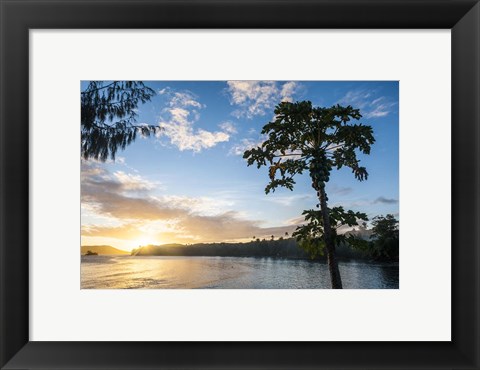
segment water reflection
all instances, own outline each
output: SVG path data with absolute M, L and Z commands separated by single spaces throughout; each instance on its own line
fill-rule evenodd
M 300 260 L 293 260 L 266 258 L 204 257 L 106 256 L 82 256 L 81 273 L 81 289 L 153 289 L 172 288 L 176 289 L 197 288 L 256 289 L 315 289 L 330 288 L 328 267 L 325 263 Z M 399 271 L 398 264 L 388 264 L 351 261 L 345 261 L 339 263 L 344 288 L 367 289 L 397 289 L 399 284 Z

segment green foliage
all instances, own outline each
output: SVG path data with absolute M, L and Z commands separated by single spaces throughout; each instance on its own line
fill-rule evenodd
M 322 212 L 318 210 L 306 210 L 301 214 L 305 216 L 305 224 L 297 227 L 292 236 L 296 238 L 302 248 L 309 254 L 312 259 L 323 255 L 325 246 Z M 355 212 L 348 210 L 346 212 L 342 206 L 338 207 L 329 208 L 330 224 L 332 228 L 332 237 L 335 245 L 347 244 L 359 250 L 363 250 L 368 246 L 368 242 L 348 233 L 340 234 L 336 231 L 343 226 L 355 226 L 359 225 L 360 220 L 367 221 L 368 219 L 365 213 Z
M 398 259 L 399 255 L 399 222 L 392 214 L 388 214 L 385 216 L 378 216 L 374 218 L 372 222 L 373 228 L 372 238 L 375 238 L 371 244 L 371 250 L 370 252 L 374 257 L 382 259 Z
M 334 166 L 339 169 L 345 166 L 350 168 L 357 179 L 361 181 L 367 179 L 368 175 L 365 167 L 360 166 L 357 157 L 357 151 L 369 155 L 371 145 L 375 142 L 372 127 L 360 124 L 353 124 L 349 121 L 361 119 L 361 115 L 358 109 L 337 105 L 330 107 L 313 107 L 310 101 L 294 102 L 282 102 L 275 107 L 275 119 L 264 126 L 261 133 L 268 137 L 259 147 L 245 151 L 243 157 L 247 160 L 248 166 L 256 164 L 257 168 L 264 166 L 269 166 L 269 182 L 265 189 L 266 194 L 280 186 L 292 190 L 295 184 L 294 176 L 309 170 L 315 188 L 328 181 L 330 172 Z
M 324 233 L 322 216 L 320 211 L 312 210 L 306 210 L 302 213 L 305 217 L 306 224 L 297 227 L 295 231 L 292 233 L 292 237 L 296 238 L 299 243 L 300 247 L 304 249 L 309 255 L 313 259 L 324 255 L 325 242 L 323 238 Z
M 81 95 L 81 152 L 84 159 L 91 158 L 105 162 L 109 157 L 114 160 L 118 149 L 124 149 L 135 140 L 138 134 L 147 137 L 157 132 L 160 128 L 152 125 L 136 125 L 137 110 L 138 104 L 148 102 L 155 94 L 154 90 L 146 86 L 140 81 L 113 81 L 106 84 L 102 81 L 92 81 Z

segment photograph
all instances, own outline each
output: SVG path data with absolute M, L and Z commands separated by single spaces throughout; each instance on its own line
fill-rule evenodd
M 399 81 L 293 81 L 285 80 L 199 81 L 118 81 L 82 80 L 80 84 L 81 118 L 80 176 L 81 180 L 81 238 L 80 253 L 81 289 L 399 289 L 400 238 L 399 187 Z

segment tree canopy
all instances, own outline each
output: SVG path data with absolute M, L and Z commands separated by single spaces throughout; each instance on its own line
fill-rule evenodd
M 257 168 L 268 165 L 270 181 L 265 190 L 266 194 L 278 187 L 285 187 L 292 190 L 295 183 L 294 176 L 310 169 L 318 169 L 319 174 L 323 173 L 322 182 L 328 182 L 332 167 L 339 169 L 345 166 L 350 168 L 357 179 L 361 181 L 368 179 L 368 174 L 366 168 L 359 165 L 357 150 L 365 154 L 370 154 L 371 145 L 375 142 L 371 126 L 350 123 L 351 120 L 358 120 L 362 117 L 358 109 L 337 105 L 330 107 L 313 107 L 311 101 L 293 102 L 281 102 L 275 109 L 275 119 L 264 126 L 261 133 L 268 136 L 261 146 L 245 151 L 244 156 L 249 166 L 256 163 Z
M 321 211 L 312 209 L 310 210 L 305 210 L 302 214 L 307 222 L 306 224 L 298 226 L 296 230 L 292 235 L 298 240 L 301 247 L 309 254 L 311 258 L 316 258 L 324 255 L 324 251 L 326 246 L 323 236 L 325 232 Z M 352 210 L 345 211 L 343 207 L 337 207 L 329 208 L 330 223 L 332 231 L 332 240 L 336 247 L 342 244 L 349 244 L 361 250 L 365 249 L 365 245 L 369 242 L 357 238 L 352 234 L 345 233 L 341 234 L 338 231 L 340 227 L 345 226 L 353 227 L 359 225 L 360 220 L 369 221 L 365 213 L 350 211 Z
M 376 258 L 393 259 L 398 259 L 399 253 L 399 222 L 392 214 L 388 214 L 385 216 L 377 216 L 373 218 L 372 223 L 373 226 L 372 231 L 372 238 L 374 239 L 372 243 L 372 253 Z
M 91 81 L 85 90 L 81 92 L 81 154 L 84 159 L 92 158 L 96 160 L 105 161 L 109 158 L 114 159 L 118 149 L 124 149 L 140 134 L 146 137 L 160 130 L 159 126 L 144 124 L 136 125 L 138 104 L 150 101 L 155 94 L 154 90 L 148 87 L 141 81 L 114 81 L 106 83 L 102 81 Z

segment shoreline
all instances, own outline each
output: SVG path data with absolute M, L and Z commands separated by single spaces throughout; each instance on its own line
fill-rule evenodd
M 93 259 L 96 257 L 154 257 L 190 258 L 193 257 L 216 258 L 242 258 L 265 259 L 283 260 L 296 261 L 302 261 L 316 263 L 325 263 L 327 262 L 326 258 L 319 258 L 315 259 L 296 257 L 268 256 L 259 256 L 247 255 L 243 256 L 215 255 L 147 255 L 113 254 L 86 255 L 85 255 L 83 253 L 80 257 L 92 257 Z M 394 264 L 399 264 L 399 259 L 394 260 L 359 258 L 337 257 L 338 262 L 362 262 L 369 263 Z

